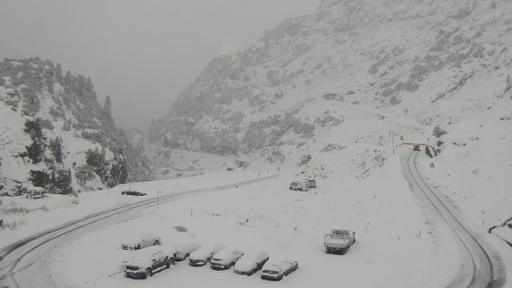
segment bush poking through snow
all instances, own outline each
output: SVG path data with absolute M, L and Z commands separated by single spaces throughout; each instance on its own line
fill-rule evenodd
M 445 130 L 439 127 L 441 126 L 437 125 L 434 129 L 433 132 L 433 136 L 436 136 L 434 137 L 439 138 L 444 135 L 448 134 L 449 133 Z

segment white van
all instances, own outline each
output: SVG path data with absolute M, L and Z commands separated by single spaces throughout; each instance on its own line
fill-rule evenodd
M 296 180 L 291 183 L 289 189 L 292 190 L 308 191 L 310 189 L 310 185 L 308 180 Z

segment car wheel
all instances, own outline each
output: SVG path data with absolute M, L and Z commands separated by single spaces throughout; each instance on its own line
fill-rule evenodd
M 160 242 L 157 240 L 155 240 L 153 244 L 154 246 L 159 245 L 160 245 Z
M 148 267 L 145 271 L 146 278 L 147 277 L 151 277 L 153 274 L 151 269 L 149 268 Z
M 166 264 L 167 268 L 170 268 L 170 266 L 174 265 L 174 261 L 171 257 L 170 260 L 169 258 Z

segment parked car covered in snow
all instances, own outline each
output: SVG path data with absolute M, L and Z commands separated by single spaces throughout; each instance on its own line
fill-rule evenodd
M 257 252 L 249 252 L 244 254 L 236 263 L 234 268 L 234 272 L 238 274 L 245 275 L 249 276 L 262 269 L 263 265 L 269 260 L 269 255 L 264 251 Z
M 168 268 L 175 263 L 174 255 L 176 251 L 172 248 L 166 249 L 159 247 L 152 247 L 147 249 L 135 252 L 131 259 L 124 262 L 124 270 L 126 277 L 138 279 L 145 279 L 150 276 L 152 276 L 156 272 Z
M 178 245 L 173 245 L 172 247 L 176 250 L 176 254 L 175 255 L 176 261 L 182 261 L 186 259 L 186 258 L 190 256 L 190 254 L 197 250 L 201 247 L 201 244 L 200 244 L 196 242 L 189 242 L 191 243 L 187 243 Z
M 194 266 L 202 266 L 208 263 L 215 254 L 226 247 L 225 245 L 219 244 L 214 244 L 216 245 L 203 246 L 198 249 L 190 254 L 189 259 L 189 265 Z
M 280 280 L 284 277 L 295 271 L 299 268 L 297 261 L 291 261 L 287 259 L 284 259 L 279 261 L 273 262 L 275 261 L 270 261 L 265 264 L 262 269 L 261 275 L 261 279 L 270 280 L 276 280 L 276 281 Z
M 292 190 L 307 191 L 310 189 L 310 185 L 308 180 L 304 179 L 305 180 L 299 180 L 293 181 L 290 185 L 289 189 Z
M 350 230 L 338 229 L 332 229 L 330 233 L 324 235 L 324 244 L 327 253 L 331 253 L 344 254 L 355 242 L 355 232 Z
M 210 262 L 211 264 L 210 268 L 217 270 L 223 270 L 228 269 L 235 265 L 235 264 L 238 260 L 243 254 L 239 249 L 233 248 L 228 247 L 223 249 L 218 252 L 212 257 Z
M 144 234 L 140 237 L 134 239 L 123 241 L 122 246 L 121 244 L 122 249 L 127 250 L 138 250 L 147 247 L 151 246 L 160 245 L 161 243 L 161 237 L 156 234 L 152 233 L 147 233 L 145 234 Z

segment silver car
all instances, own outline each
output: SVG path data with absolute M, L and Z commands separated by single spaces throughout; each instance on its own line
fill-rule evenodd
M 242 257 L 243 253 L 238 249 L 234 248 L 228 248 L 225 248 L 214 255 L 211 260 L 211 268 L 217 270 L 223 270 L 228 269 L 235 265 L 235 264 L 241 256 Z
M 268 262 L 263 266 L 261 274 L 261 279 L 269 280 L 273 280 L 280 281 L 283 277 L 288 275 L 298 269 L 298 265 L 297 261 L 291 261 L 287 259 L 284 259 L 279 261 L 273 262 Z
M 245 275 L 249 276 L 262 269 L 264 265 L 269 259 L 269 255 L 264 251 L 257 252 L 249 252 L 244 254 L 236 263 L 234 268 L 234 272 L 238 274 Z
M 159 247 L 154 247 L 135 252 L 132 256 L 130 260 L 124 262 L 124 270 L 126 277 L 138 279 L 145 279 L 148 277 L 153 276 L 154 273 L 170 267 L 175 263 L 174 255 L 176 251 L 173 249 L 163 249 Z
M 196 242 L 189 242 L 191 243 L 187 243 L 178 245 L 173 245 L 172 247 L 176 250 L 176 254 L 175 255 L 176 261 L 182 261 L 186 259 L 186 258 L 190 256 L 190 254 L 197 250 L 201 247 L 201 244 L 200 244 Z
M 204 246 L 203 246 L 197 250 L 191 253 L 189 257 L 189 265 L 194 266 L 202 266 L 208 263 L 215 254 L 226 247 L 225 245 L 219 244 L 214 244 L 216 245 Z
M 121 244 L 122 249 L 127 250 L 137 250 L 142 249 L 146 247 L 160 245 L 161 243 L 161 237 L 153 233 L 146 233 L 140 237 L 133 239 L 125 241 Z

